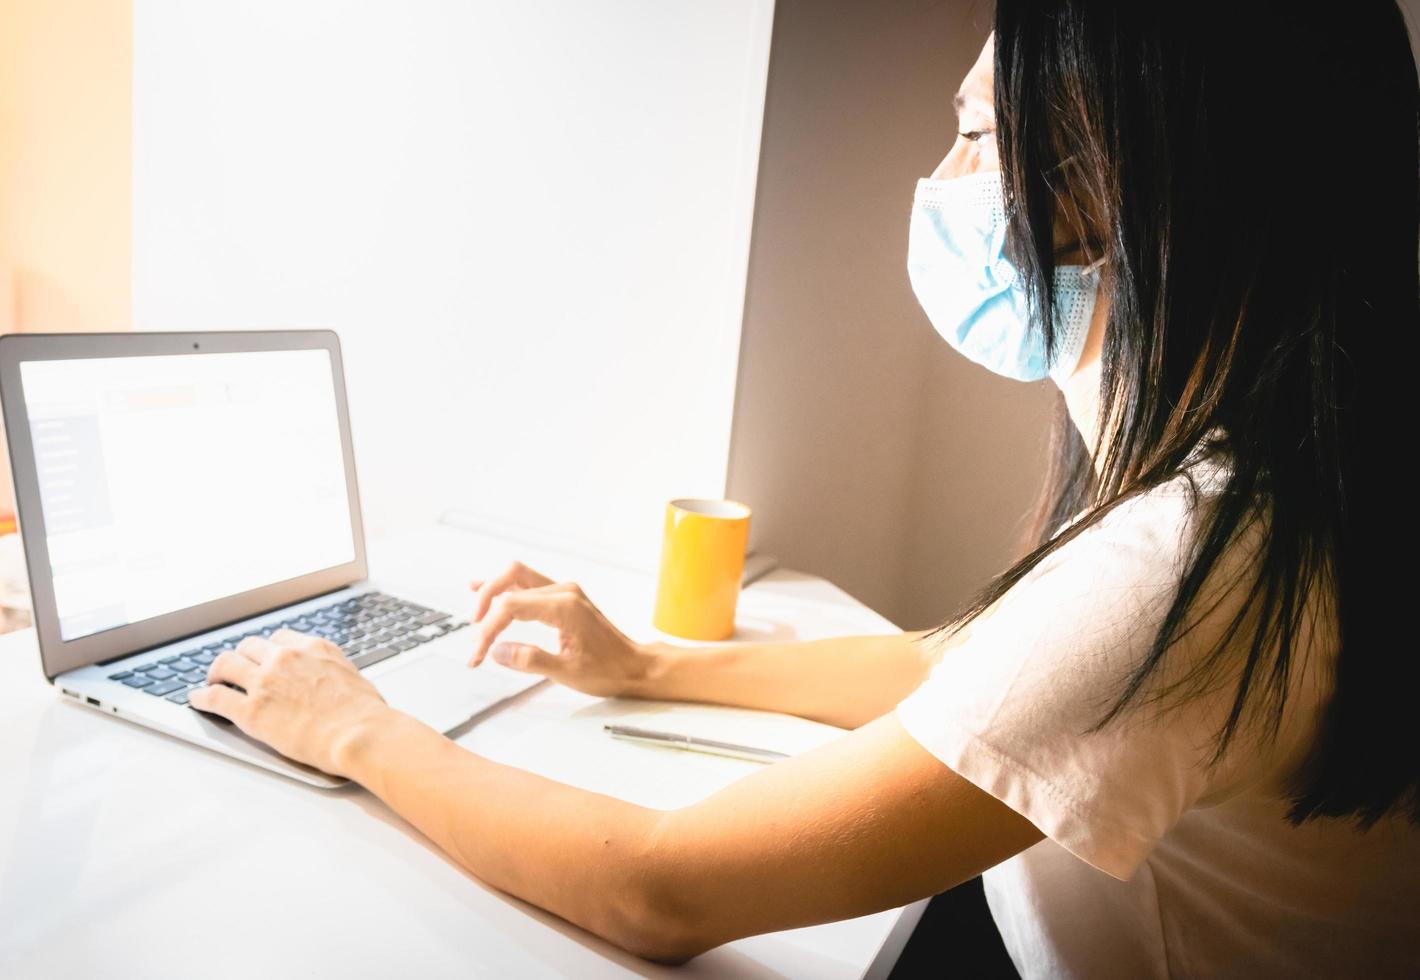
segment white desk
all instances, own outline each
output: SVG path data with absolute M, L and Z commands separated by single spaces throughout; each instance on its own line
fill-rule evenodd
M 886 977 L 926 903 L 842 922 L 748 938 L 706 953 L 678 970 L 648 963 L 468 875 L 359 786 L 323 792 L 74 705 L 43 681 L 32 629 L 0 637 L 0 976 L 13 977 L 498 977 Z M 402 593 L 462 613 L 470 604 L 465 582 L 519 557 L 558 579 L 576 579 L 619 626 L 638 639 L 648 639 L 653 583 L 647 576 L 573 560 L 442 526 L 371 545 L 371 572 L 387 584 L 411 583 Z M 750 586 L 740 600 L 741 637 L 785 639 L 894 631 L 890 624 L 824 580 L 780 570 Z M 494 760 L 517 758 L 520 737 L 596 705 L 598 700 L 546 681 L 476 719 L 454 736 L 460 743 Z M 667 754 L 703 767 L 705 796 L 756 764 L 652 749 L 644 755 L 644 786 Z M 620 783 L 603 791 L 634 799 L 638 784 L 627 783 L 625 756 L 611 756 Z M 578 751 L 626 752 L 637 748 L 610 738 Z M 599 778 L 594 765 L 579 782 L 596 789 Z M 518 765 L 538 770 L 524 743 Z

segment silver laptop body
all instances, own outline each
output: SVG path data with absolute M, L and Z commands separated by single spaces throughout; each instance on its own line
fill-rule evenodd
M 195 686 L 213 657 L 248 633 L 273 632 L 282 623 L 338 641 L 390 704 L 445 733 L 541 679 L 486 663 L 472 671 L 465 666 L 473 636 L 462 616 L 408 601 L 397 587 L 369 580 L 339 341 L 330 330 L 195 333 L 17 334 L 0 337 L 0 391 L 44 676 L 65 695 L 101 713 L 140 724 L 311 784 L 330 788 L 344 782 L 282 757 L 228 723 L 186 707 L 184 691 Z

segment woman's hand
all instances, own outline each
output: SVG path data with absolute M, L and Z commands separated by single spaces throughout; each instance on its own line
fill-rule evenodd
M 228 718 L 246 733 L 291 758 L 337 776 L 346 776 L 340 761 L 344 747 L 394 711 L 333 643 L 282 628 L 269 638 L 247 637 L 233 650 L 221 654 L 209 667 L 207 687 L 193 691 L 188 701 L 193 707 Z M 223 683 L 243 688 L 244 692 L 227 687 Z
M 517 562 L 496 577 L 471 583 L 478 595 L 473 620 L 479 630 L 470 666 L 477 666 L 489 652 L 496 662 L 521 671 L 542 674 L 575 689 L 597 696 L 616 696 L 634 693 L 656 658 L 616 629 L 573 582 L 557 583 Z M 554 653 L 530 644 L 495 640 L 514 620 L 537 621 L 558 629 L 559 649 Z

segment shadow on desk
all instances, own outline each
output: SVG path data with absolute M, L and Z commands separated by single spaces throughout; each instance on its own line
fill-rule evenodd
M 979 877 L 932 898 L 910 937 L 888 980 L 912 980 L 929 977 L 1018 978 L 992 918 L 984 894 L 982 881 Z

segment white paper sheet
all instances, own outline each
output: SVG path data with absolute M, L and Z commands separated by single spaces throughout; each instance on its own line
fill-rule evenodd
M 657 809 L 673 809 L 693 804 L 767 764 L 620 740 L 601 729 L 607 723 L 625 724 L 733 742 L 795 755 L 811 750 L 844 734 L 844 729 L 791 716 L 739 708 L 654 701 L 608 699 L 584 707 L 567 718 L 537 726 L 514 741 L 487 753 L 490 758 L 568 784 Z

